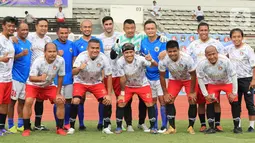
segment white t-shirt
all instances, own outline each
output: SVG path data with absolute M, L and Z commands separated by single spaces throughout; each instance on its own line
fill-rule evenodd
M 59 56 L 57 56 L 57 57 L 53 63 L 49 64 L 46 60 L 44 56 L 41 56 L 37 58 L 32 65 L 29 75 L 30 76 L 41 76 L 42 74 L 46 74 L 47 76 L 46 81 L 44 82 L 31 82 L 28 78 L 27 84 L 32 85 L 43 87 L 54 84 L 53 83 L 53 81 L 56 76 L 64 76 L 65 74 L 65 62 L 63 58 Z
M 204 14 L 202 10 L 195 10 L 194 15 L 195 13 L 196 17 L 200 16 L 204 16 Z
M 153 4 L 152 9 L 153 11 L 157 13 L 157 11 L 158 13 L 161 7 L 157 5 L 154 6 Z
M 33 34 L 29 34 L 27 38 L 27 40 L 29 40 L 32 45 L 31 50 L 32 51 L 31 64 L 32 66 L 32 64 L 36 58 L 41 56 L 44 55 L 44 48 L 47 43 L 52 42 L 51 38 L 50 37 L 46 35 L 42 38 L 41 38 L 35 33 L 31 33 Z
M 65 16 L 63 12 L 58 12 L 56 15 L 56 16 L 58 19 L 62 19 L 66 17 Z
M 209 62 L 208 59 L 205 58 L 198 63 L 196 70 L 197 78 L 202 79 L 203 79 L 205 85 L 206 84 L 227 84 L 232 83 L 232 81 L 231 77 L 232 77 L 237 74 L 231 62 L 226 56 L 218 54 L 218 60 L 214 65 Z
M 209 46 L 211 45 L 216 47 L 219 53 L 225 55 L 226 55 L 226 52 L 224 47 L 219 41 L 212 38 L 211 37 L 208 41 L 204 42 L 199 39 L 192 42 L 187 48 L 187 54 L 191 56 L 193 59 L 195 63 L 195 66 L 201 59 L 205 58 L 205 49 Z
M 178 60 L 176 62 L 172 61 L 168 55 L 161 61 L 159 61 L 159 66 L 158 64 L 159 70 L 160 71 L 165 72 L 167 68 L 167 70 L 171 73 L 171 75 L 170 79 L 175 80 L 189 80 L 191 79 L 190 72 L 195 71 L 195 65 L 193 59 L 189 55 L 185 53 L 180 51 L 180 56 Z
M 149 85 L 149 83 L 145 74 L 146 66 L 151 66 L 151 62 L 146 60 L 144 57 L 137 55 L 135 55 L 134 58 L 133 62 L 130 64 L 126 62 L 123 56 L 119 58 L 117 62 L 119 70 L 121 76 L 126 76 L 126 86 L 131 87 L 141 87 Z
M 112 67 L 112 77 L 118 77 L 120 76 L 118 70 L 117 65 L 116 67 L 117 63 L 117 58 L 113 60 L 111 60 L 110 55 L 111 50 L 114 45 L 116 40 L 120 35 L 122 33 L 114 32 L 112 36 L 110 37 L 105 36 L 105 34 L 104 33 L 100 34 L 97 38 L 100 38 L 98 39 L 102 40 L 103 45 L 104 49 L 104 53 L 110 61 L 110 63 Z
M 241 78 L 252 77 L 253 75 L 253 69 L 251 68 L 255 68 L 255 56 L 254 51 L 248 44 L 244 44 L 242 47 L 238 48 L 236 48 L 234 44 L 232 44 L 228 46 L 227 45 L 226 49 L 229 56 L 230 61 L 232 62 L 236 70 L 237 74 L 237 78 Z
M 104 69 L 104 75 L 108 76 L 112 74 L 112 72 L 109 60 L 108 59 L 103 53 L 99 53 L 98 57 L 96 59 L 92 60 L 89 56 L 87 51 L 83 51 L 85 52 L 80 53 L 76 59 L 73 65 L 74 68 L 80 67 L 82 63 L 85 63 L 86 65 L 85 69 L 81 70 L 78 74 L 74 76 L 74 83 L 79 83 L 88 85 L 92 85 L 100 83 L 102 83 L 103 78 L 102 76 L 102 72 Z
M 3 82 L 11 82 L 12 80 L 12 71 L 13 63 L 14 59 L 15 51 L 13 44 L 11 40 L 6 38 L 4 35 L 0 35 L 0 57 L 4 57 L 3 56 L 8 53 L 8 57 L 10 58 L 8 62 L 7 63 L 1 62 L 0 63 L 0 83 Z

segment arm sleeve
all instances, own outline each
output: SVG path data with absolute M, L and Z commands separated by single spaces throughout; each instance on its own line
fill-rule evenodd
M 63 58 L 61 58 L 61 64 L 60 68 L 58 72 L 58 76 L 65 76 L 65 62 Z
M 204 96 L 208 96 L 208 92 L 205 85 L 203 81 L 203 79 L 198 78 L 198 83 L 202 92 L 202 93 Z

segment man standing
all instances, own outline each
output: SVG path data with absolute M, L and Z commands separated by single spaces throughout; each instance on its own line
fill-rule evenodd
M 76 57 L 81 53 L 87 50 L 89 40 L 94 39 L 99 40 L 100 44 L 100 52 L 104 53 L 104 50 L 103 45 L 101 40 L 93 36 L 92 35 L 92 22 L 89 20 L 85 20 L 81 22 L 80 29 L 83 34 L 83 36 L 79 39 L 74 42 L 74 51 L 75 55 L 74 56 Z M 86 95 L 85 98 L 80 101 L 78 113 L 79 123 L 80 125 L 79 130 L 84 131 L 82 130 L 86 130 L 86 126 L 84 124 L 84 100 L 86 99 Z
M 167 55 L 163 60 L 159 62 L 160 77 L 160 81 L 164 95 L 164 99 L 166 103 L 166 112 L 168 120 L 170 125 L 168 129 L 164 134 L 172 134 L 176 133 L 175 121 L 176 111 L 175 107 L 174 102 L 179 93 L 183 86 L 184 87 L 188 98 L 189 106 L 188 113 L 189 125 L 187 131 L 191 134 L 195 134 L 193 126 L 194 126 L 195 121 L 197 112 L 196 99 L 195 89 L 196 77 L 194 61 L 193 61 L 192 57 L 181 51 L 180 51 L 178 42 L 176 41 L 171 40 L 169 41 L 168 41 L 166 46 L 167 50 Z M 171 74 L 171 78 L 169 79 L 168 88 L 166 86 L 165 77 L 165 73 L 168 69 Z
M 119 70 L 121 77 L 120 79 L 121 91 L 120 95 L 118 97 L 118 103 L 117 107 L 116 116 L 117 127 L 115 133 L 119 134 L 122 133 L 122 121 L 124 114 L 124 108 L 135 93 L 136 94 L 145 102 L 145 104 L 148 108 L 148 113 L 149 117 L 150 125 L 153 128 L 149 131 L 154 134 L 156 134 L 158 130 L 154 128 L 155 124 L 155 109 L 154 109 L 152 96 L 151 89 L 149 83 L 145 74 L 145 70 L 146 66 L 157 66 L 157 64 L 152 58 L 150 54 L 149 54 L 144 57 L 135 54 L 135 47 L 132 43 L 127 43 L 122 46 L 122 48 L 123 56 L 117 61 Z
M 31 108 L 36 97 L 42 100 L 48 100 L 48 99 L 53 103 L 57 104 L 57 119 L 58 117 L 57 125 L 57 129 L 56 133 L 60 135 L 66 135 L 66 133 L 63 129 L 64 117 L 64 106 L 65 100 L 64 96 L 61 95 L 61 91 L 63 79 L 63 77 L 65 74 L 65 62 L 63 58 L 57 55 L 57 48 L 55 44 L 53 43 L 49 43 L 45 45 L 44 53 L 45 55 L 37 58 L 33 63 L 29 75 L 29 79 L 26 86 L 26 96 L 25 103 L 23 111 L 24 131 L 21 136 L 30 136 L 30 119 L 32 112 Z M 54 84 L 53 86 L 53 81 L 56 76 L 58 77 L 58 81 L 57 88 Z
M 158 122 L 157 124 L 158 114 L 157 102 L 159 99 L 160 104 L 160 108 L 161 114 L 162 124 L 161 129 L 157 132 L 162 133 L 166 131 L 167 124 L 167 120 L 165 108 L 165 105 L 163 97 L 163 92 L 160 84 L 159 75 L 159 71 L 158 67 L 146 67 L 146 78 L 147 76 L 149 82 L 152 89 L 152 94 L 156 117 L 155 127 L 150 127 L 153 128 L 158 129 Z M 144 26 L 144 30 L 146 34 L 148 37 L 142 40 L 141 45 L 141 49 L 140 51 L 142 55 L 145 55 L 150 54 L 155 61 L 159 63 L 158 55 L 159 57 L 160 52 L 166 50 L 166 43 L 160 42 L 159 38 L 156 33 L 157 31 L 157 26 L 155 22 L 151 20 L 149 20 L 145 22 Z M 169 78 L 169 74 L 170 73 L 166 72 L 165 77 L 167 79 Z
M 198 26 L 198 27 L 197 31 L 199 35 L 199 39 L 192 42 L 187 48 L 187 52 L 193 59 L 196 66 L 204 57 L 205 59 L 205 49 L 207 46 L 212 45 L 216 47 L 219 53 L 224 54 L 225 54 L 224 46 L 218 41 L 214 39 L 209 37 L 209 26 L 207 23 L 201 22 Z M 205 99 L 197 83 L 196 87 L 197 99 L 198 109 L 198 113 L 201 124 L 200 132 L 204 132 L 206 130 L 205 113 Z M 223 131 L 222 127 L 220 125 L 220 119 L 221 113 L 220 104 L 216 103 L 215 108 L 215 127 L 216 131 Z
M 11 104 L 9 104 L 8 111 L 8 119 L 9 131 L 13 133 L 15 133 L 18 131 L 22 132 L 24 130 L 23 121 L 23 110 L 25 98 L 25 84 L 28 78 L 30 70 L 31 56 L 31 43 L 26 39 L 28 35 L 29 29 L 27 24 L 25 23 L 20 23 L 17 27 L 17 33 L 18 43 L 14 43 L 15 53 L 13 68 L 12 73 L 13 75 L 12 80 L 13 78 L 12 87 Z M 17 100 L 18 100 L 18 104 L 17 108 L 18 114 L 18 125 L 17 128 L 14 124 L 14 119 L 13 121 L 14 115 L 14 108 Z
M 64 58 L 65 62 L 65 73 L 66 73 L 63 80 L 63 84 L 62 88 L 61 93 L 65 98 L 65 115 L 64 128 L 68 130 L 70 127 L 69 121 L 70 117 L 70 113 L 71 103 L 73 88 L 73 84 L 72 67 L 75 53 L 74 52 L 73 42 L 67 40 L 68 36 L 68 27 L 64 25 L 60 25 L 57 31 L 58 39 L 54 40 L 53 43 L 57 45 L 58 50 L 58 54 Z M 56 111 L 57 107 L 55 103 L 54 108 L 54 112 L 55 118 L 56 120 Z M 55 78 L 54 82 L 57 86 L 58 79 L 59 78 Z
M 244 35 L 242 30 L 238 28 L 234 29 L 232 29 L 230 33 L 230 37 L 233 43 L 227 47 L 226 47 L 228 55 L 230 60 L 234 65 L 236 69 L 238 81 L 238 100 L 241 107 L 242 99 L 243 94 L 244 98 L 248 112 L 250 124 L 248 130 L 246 131 L 250 132 L 254 132 L 255 113 L 254 104 L 254 98 L 255 78 L 255 56 L 254 51 L 248 44 L 244 43 L 243 42 L 243 35 Z M 240 126 L 241 128 L 241 123 Z
M 215 115 L 214 106 L 216 102 L 220 102 L 220 92 L 223 91 L 225 92 L 231 106 L 232 115 L 234 124 L 234 128 L 233 132 L 236 133 L 242 133 L 242 132 L 241 128 L 237 127 L 239 126 L 240 116 L 240 110 L 241 108 L 238 102 L 237 89 L 237 76 L 233 66 L 229 59 L 226 56 L 218 54 L 216 47 L 212 46 L 208 46 L 205 50 L 205 52 L 206 58 L 202 60 L 198 63 L 196 71 L 198 79 L 198 82 L 203 94 L 205 97 L 207 106 L 206 110 L 208 121 L 208 123 L 210 127 L 205 133 L 210 134 L 215 133 L 214 124 L 215 119 Z M 206 90 L 206 86 L 207 84 L 207 88 Z
M 7 131 L 5 130 L 5 126 L 6 118 L 8 110 L 8 106 L 11 102 L 12 81 L 12 72 L 14 53 L 14 47 L 11 40 L 10 41 L 10 36 L 12 36 L 14 32 L 15 26 L 15 22 L 16 22 L 14 18 L 8 16 L 3 19 L 3 25 L 2 23 L 3 31 L 1 36 L 0 34 L 0 90 L 0 136 L 6 135 Z
M 102 102 L 104 104 L 103 108 L 104 115 L 103 119 L 104 123 L 103 124 L 104 126 L 103 133 L 110 134 L 114 133 L 107 127 L 110 123 L 110 119 L 112 111 L 111 98 L 112 86 L 112 79 L 111 75 L 112 73 L 110 63 L 106 56 L 100 52 L 100 41 L 96 39 L 91 39 L 88 43 L 87 51 L 82 52 L 75 60 L 72 72 L 74 76 L 74 84 L 73 97 L 71 109 L 71 116 L 70 121 L 71 127 L 68 134 L 73 134 L 75 131 L 74 127 L 76 118 L 78 111 L 78 105 L 80 104 L 81 98 L 84 98 L 86 91 L 90 92 L 97 98 L 98 102 Z M 103 79 L 102 71 L 107 79 L 107 84 L 108 86 L 106 90 L 104 83 L 102 83 Z

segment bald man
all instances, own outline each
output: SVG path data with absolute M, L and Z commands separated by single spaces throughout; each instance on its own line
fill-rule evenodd
M 32 44 L 26 39 L 28 35 L 29 31 L 28 25 L 25 23 L 19 23 L 18 27 L 17 28 L 17 36 L 18 42 L 14 44 L 15 54 L 12 72 L 12 86 L 11 103 L 9 104 L 8 111 L 8 128 L 10 132 L 15 133 L 18 131 L 22 131 L 24 130 L 23 123 L 23 109 L 25 98 L 25 84 L 28 78 L 30 69 L 31 57 L 31 48 Z M 17 128 L 14 124 L 14 119 L 13 121 L 14 115 L 14 108 L 17 101 L 18 101 L 17 112 L 18 110 L 18 123 Z
M 206 100 L 207 108 L 207 115 L 208 121 L 210 128 L 204 133 L 209 134 L 216 133 L 215 128 L 214 130 L 215 118 L 215 113 L 214 109 L 215 103 L 219 103 L 220 101 L 220 92 L 223 91 L 225 92 L 228 99 L 231 105 L 232 115 L 233 116 L 234 128 L 233 132 L 237 134 L 242 132 L 242 128 L 238 127 L 240 120 L 240 105 L 238 104 L 237 87 L 237 76 L 233 66 L 229 59 L 226 56 L 218 54 L 216 47 L 212 46 L 208 46 L 205 50 L 205 54 L 206 58 L 202 60 L 198 63 L 196 71 L 199 85 Z
M 101 40 L 91 35 L 92 33 L 92 26 L 93 26 L 91 21 L 89 20 L 84 20 L 83 22 L 82 20 L 80 27 L 80 31 L 82 32 L 83 36 L 81 38 L 74 42 L 74 59 L 82 52 L 87 50 L 88 45 L 88 41 L 91 39 L 95 39 L 99 40 L 100 44 L 100 52 L 104 53 L 104 51 L 103 44 Z M 79 129 L 81 131 L 86 130 L 86 126 L 84 124 L 84 100 L 82 101 L 80 101 L 79 110 L 78 109 L 79 126 L 80 124 Z
M 53 104 L 54 102 L 57 106 L 57 131 L 56 133 L 60 135 L 66 135 L 66 133 L 63 129 L 64 119 L 64 111 L 65 97 L 61 94 L 61 90 L 63 81 L 63 77 L 65 74 L 65 62 L 63 58 L 57 55 L 57 48 L 55 44 L 53 43 L 47 43 L 45 46 L 44 51 L 44 55 L 37 58 L 32 64 L 31 69 L 29 75 L 29 80 L 27 81 L 26 88 L 26 95 L 25 104 L 23 110 L 24 131 L 21 136 L 30 136 L 30 119 L 32 111 L 31 109 L 35 99 L 47 100 L 48 98 Z M 53 81 L 56 76 L 58 77 L 58 82 L 57 86 L 53 84 Z

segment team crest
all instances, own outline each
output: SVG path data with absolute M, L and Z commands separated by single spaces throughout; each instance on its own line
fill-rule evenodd
M 58 67 L 54 66 L 53 69 L 56 70 L 57 68 Z
M 156 52 L 158 52 L 159 51 L 159 47 L 155 47 L 154 50 Z
M 72 51 L 72 48 L 69 48 L 69 50 L 72 54 L 73 49 Z
M 226 42 L 230 41 L 229 37 L 226 36 L 224 39 L 224 42 Z
M 241 56 L 244 55 L 244 54 L 241 50 L 240 53 Z
M 218 68 L 218 70 L 222 70 L 223 69 L 220 65 Z

